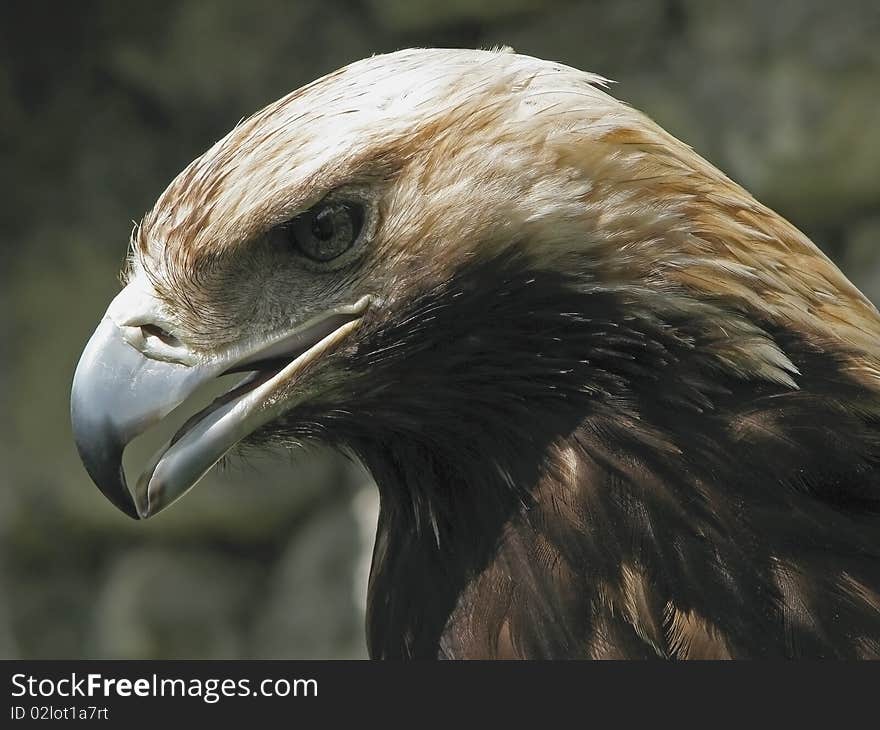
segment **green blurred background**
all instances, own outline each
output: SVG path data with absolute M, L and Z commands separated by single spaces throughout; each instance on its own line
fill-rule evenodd
M 280 454 L 234 465 L 210 477 L 176 508 L 140 525 L 119 514 L 92 486 L 77 461 L 68 425 L 68 390 L 79 351 L 114 293 L 130 229 L 178 170 L 243 117 L 301 84 L 365 55 L 416 45 L 488 47 L 499 44 L 601 73 L 618 81 L 612 92 L 641 108 L 811 235 L 873 300 L 880 301 L 880 9 L 877 0 L 730 1 L 720 0 L 354 0 L 147 2 L 80 1 L 0 3 L 0 366 L 0 657 L 211 658 L 364 657 L 363 604 L 376 507 L 374 492 L 363 470 L 330 453 Z

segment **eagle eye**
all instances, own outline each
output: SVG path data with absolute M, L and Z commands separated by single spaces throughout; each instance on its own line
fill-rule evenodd
M 346 201 L 330 201 L 321 203 L 288 221 L 283 227 L 291 244 L 303 255 L 310 260 L 321 263 L 332 261 L 350 249 L 357 240 L 363 227 L 364 217 L 364 207 L 356 202 Z

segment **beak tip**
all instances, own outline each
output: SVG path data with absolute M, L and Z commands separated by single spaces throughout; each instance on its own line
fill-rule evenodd
M 99 485 L 99 489 L 108 500 L 117 508 L 122 512 L 133 519 L 138 521 L 144 519 L 147 515 L 142 514 L 135 504 L 125 487 L 115 487 L 111 490 Z
M 99 481 L 90 471 L 89 473 L 101 492 L 114 506 L 134 520 L 140 520 L 145 517 L 138 508 L 127 487 L 124 480 L 114 480 L 110 483 L 103 480 Z
M 121 448 L 110 439 L 101 442 L 105 449 L 97 451 L 77 438 L 75 441 L 80 458 L 86 471 L 93 482 L 110 502 L 121 511 L 135 520 L 141 519 L 140 515 L 126 483 L 121 460 Z
M 135 368 L 129 361 L 135 353 L 121 338 L 115 325 L 105 317 L 87 344 L 75 371 L 70 394 L 70 421 L 75 444 L 82 463 L 93 482 L 113 505 L 132 519 L 139 520 L 143 518 L 127 485 L 122 462 L 122 454 L 131 432 L 131 426 L 121 414 L 119 391 L 128 392 Z M 117 384 L 94 374 L 107 374 L 111 354 L 123 364 L 118 371 Z

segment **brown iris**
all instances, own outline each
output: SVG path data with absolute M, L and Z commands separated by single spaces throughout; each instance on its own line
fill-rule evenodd
M 292 244 L 306 257 L 317 262 L 329 262 L 349 250 L 357 239 L 363 226 L 363 209 L 361 205 L 351 202 L 324 202 L 290 220 L 284 226 Z

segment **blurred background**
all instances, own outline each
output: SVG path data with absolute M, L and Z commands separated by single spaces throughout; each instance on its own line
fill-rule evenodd
M 0 658 L 296 658 L 365 656 L 363 621 L 364 597 L 376 510 L 374 490 L 362 469 L 331 453 L 281 454 L 234 464 L 204 481 L 179 506 L 142 525 L 123 517 L 92 486 L 76 458 L 68 423 L 68 387 L 81 349 L 115 291 L 130 229 L 179 170 L 243 117 L 307 81 L 366 55 L 411 46 L 512 46 L 520 52 L 557 60 L 616 79 L 612 93 L 642 109 L 808 233 L 875 302 L 880 300 L 880 6 L 877 0 L 749 0 L 733 3 L 722 0 L 267 0 L 200 2 L 81 0 L 75 3 L 0 2 L 0 425 Z

